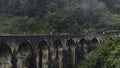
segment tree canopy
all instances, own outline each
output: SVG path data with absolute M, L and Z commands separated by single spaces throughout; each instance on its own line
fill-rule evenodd
M 120 55 L 120 44 L 119 40 L 120 42 L 120 37 L 111 37 L 104 42 L 98 47 L 87 55 L 85 57 L 83 60 L 81 60 L 78 66 L 78 68 L 119 68 L 120 66 L 120 57 L 119 59 Z
M 78 34 L 84 34 L 93 33 L 97 33 L 105 31 L 118 30 L 119 32 L 120 28 L 120 19 L 119 21 L 120 15 L 120 1 L 118 0 L 78 0 L 1 0 L 0 3 L 0 24 L 1 28 L 0 33 L 3 34 L 20 34 L 24 33 L 31 34 L 37 33 L 38 34 L 47 34 L 51 32 L 56 33 L 61 33 Z M 119 28 L 113 28 L 117 26 Z

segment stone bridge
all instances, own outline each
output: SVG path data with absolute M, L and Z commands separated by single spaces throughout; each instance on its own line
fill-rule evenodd
M 83 57 L 83 56 L 91 51 L 94 46 L 98 46 L 95 44 L 99 44 L 102 41 L 106 39 L 109 35 L 98 34 L 92 35 L 92 34 L 90 35 L 43 35 L 21 36 L 23 35 L 15 36 L 0 36 L 0 68 L 75 68 L 78 63 Z

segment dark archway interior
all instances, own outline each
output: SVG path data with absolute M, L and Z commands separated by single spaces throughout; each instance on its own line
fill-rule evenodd
M 73 39 L 71 39 L 67 41 L 66 46 L 69 48 L 67 50 L 63 50 L 63 68 L 73 68 L 74 67 L 73 60 L 74 62 L 73 54 L 73 50 L 72 50 L 75 45 L 75 43 Z
M 79 41 L 79 44 L 84 45 L 82 44 L 87 44 L 87 42 L 84 37 Z
M 98 44 L 98 42 L 97 38 L 94 37 L 92 40 L 92 44 Z
M 35 68 L 35 64 L 36 60 L 35 62 L 35 56 L 33 55 L 33 51 L 32 47 L 29 42 L 24 42 L 19 46 L 18 51 L 21 57 L 25 57 L 26 59 L 27 60 L 22 59 L 24 60 L 23 65 L 28 68 Z
M 5 63 L 4 64 L 5 67 L 6 65 L 5 64 L 8 64 L 8 62 L 10 66 L 11 65 L 12 55 L 11 48 L 9 47 L 10 46 L 4 43 L 3 43 L 1 44 L 0 45 L 0 64 L 1 64 Z M 2 65 L 0 67 L 1 68 Z
M 56 54 L 56 56 L 55 60 L 58 60 L 59 58 L 59 48 L 62 48 L 63 47 L 61 41 L 58 39 L 54 41 L 53 47 Z
M 75 44 L 74 40 L 72 39 L 71 39 L 67 41 L 66 45 L 69 47 L 76 45 Z
M 24 42 L 19 46 L 18 51 L 19 52 L 21 56 L 27 56 L 31 55 L 32 51 L 32 47 L 31 47 L 30 43 L 26 42 Z
M 62 48 L 63 47 L 61 41 L 57 39 L 57 40 L 54 41 L 53 47 L 55 48 L 59 47 L 57 48 Z
M 48 45 L 47 47 L 47 43 L 44 39 L 40 41 L 38 47 L 40 49 L 47 49 Z
M 40 41 L 38 46 L 39 52 L 39 68 L 42 68 L 43 66 L 42 62 L 43 56 L 43 50 L 49 49 L 48 48 L 47 43 L 44 39 Z
M 2 43 L 4 44 L 0 44 L 0 57 L 6 57 L 11 55 L 12 54 L 11 49 L 9 46 L 9 45 Z

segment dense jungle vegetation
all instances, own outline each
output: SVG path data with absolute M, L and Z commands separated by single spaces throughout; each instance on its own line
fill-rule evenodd
M 120 29 L 120 0 L 0 0 L 0 34 L 40 34 L 47 34 L 51 32 L 55 34 L 63 33 L 76 34 L 80 34 L 95 33 L 99 33 L 105 31 L 119 31 Z
M 120 68 L 120 37 L 110 37 L 110 38 L 101 44 L 94 50 L 87 55 L 86 55 L 84 59 L 81 60 L 78 66 L 78 68 Z

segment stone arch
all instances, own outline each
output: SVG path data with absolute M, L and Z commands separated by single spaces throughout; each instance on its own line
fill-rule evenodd
M 56 39 L 53 44 L 53 47 L 56 48 L 56 47 L 61 48 L 63 47 L 62 42 L 58 39 Z
M 23 42 L 19 45 L 18 50 L 18 57 L 17 55 L 18 59 L 18 67 L 22 68 L 27 67 L 27 68 L 31 68 L 34 67 L 30 64 L 34 63 L 30 61 L 32 61 L 33 51 L 33 49 L 31 45 L 28 41 L 24 41 L 26 42 Z
M 39 57 L 38 58 L 39 62 L 38 60 L 39 65 L 38 63 L 38 68 L 46 68 L 46 65 L 48 68 L 48 59 L 47 61 L 48 55 L 48 46 L 46 41 L 44 40 L 46 39 L 42 39 L 39 43 L 37 47 L 38 49 Z M 43 52 L 44 52 L 44 53 L 43 54 Z
M 75 41 L 73 39 L 69 39 L 66 44 L 68 47 L 71 47 L 75 45 Z
M 24 42 L 23 42 L 19 45 L 18 50 L 19 54 L 24 56 L 25 55 L 29 55 L 27 54 L 31 55 L 32 53 L 32 47 L 30 43 L 26 41 Z
M 61 40 L 57 39 L 53 42 L 54 54 L 53 52 L 54 60 L 53 59 L 54 63 L 53 63 L 55 68 L 63 68 L 61 67 L 62 65 L 62 54 L 63 46 Z
M 91 41 L 91 48 L 90 46 L 91 50 L 93 50 L 97 47 L 95 46 L 99 46 L 98 43 L 99 43 L 97 38 L 94 37 Z
M 82 38 L 79 42 L 78 47 L 80 48 L 81 52 L 85 53 L 83 54 L 88 53 L 89 49 L 89 47 L 87 41 L 83 36 Z
M 75 59 L 75 43 L 73 39 L 72 38 L 68 40 L 66 44 L 67 50 L 63 50 L 63 68 L 73 68 L 74 67 Z
M 79 42 L 79 44 L 84 45 L 82 44 L 87 44 L 87 42 L 85 38 L 83 36 L 82 38 Z
M 0 46 L 0 68 L 8 68 L 12 67 L 11 61 L 12 59 L 12 52 L 10 47 L 8 47 L 10 46 L 5 43 L 1 43 Z
M 39 49 L 47 49 L 48 46 L 46 41 L 44 40 L 46 39 L 41 39 L 43 40 L 39 41 L 39 43 L 37 47 Z
M 87 47 L 87 42 L 85 38 L 83 36 L 78 43 L 75 49 L 75 66 L 77 66 L 77 64 L 78 64 L 80 60 L 84 59 L 84 55 Z
M 93 44 L 98 44 L 98 39 L 94 37 L 91 42 Z

